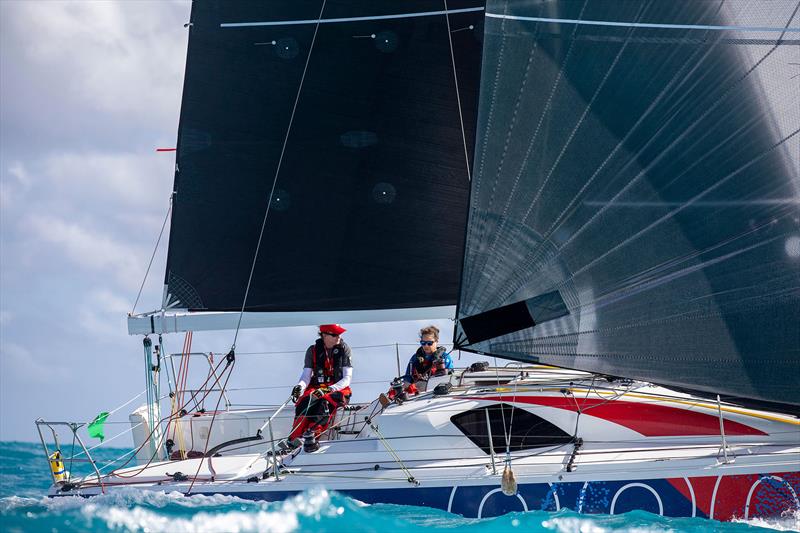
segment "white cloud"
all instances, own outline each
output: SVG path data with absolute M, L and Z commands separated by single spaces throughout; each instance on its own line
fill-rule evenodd
M 0 180 L 0 207 L 5 209 L 8 208 L 20 200 L 20 198 L 31 188 L 31 178 L 26 168 L 22 162 L 18 161 L 13 161 L 4 171 L 0 170 L 1 179 Z
M 129 309 L 130 303 L 127 299 L 106 288 L 92 290 L 89 295 L 89 301 L 94 308 L 107 312 L 118 314 L 126 313 Z
M 125 331 L 126 325 L 124 313 L 116 312 L 103 312 L 88 306 L 79 310 L 77 314 L 78 322 L 81 331 L 89 335 L 108 338 L 109 337 L 119 336 L 121 332 Z M 130 305 L 123 311 L 126 312 L 130 310 Z
M 42 179 L 57 189 L 60 193 L 74 196 L 79 194 L 83 196 L 84 201 L 95 201 L 118 206 L 143 208 L 153 205 L 161 208 L 166 206 L 172 179 L 172 162 L 155 153 L 147 154 L 121 153 L 101 153 L 95 152 L 81 153 L 69 152 L 65 153 L 50 154 L 43 159 L 41 165 Z
M 173 89 L 183 73 L 183 64 L 174 61 L 174 49 L 185 50 L 186 30 L 176 24 L 174 28 L 167 26 L 174 18 L 165 15 L 176 10 L 188 12 L 188 2 L 139 1 L 135 2 L 17 2 L 7 7 L 8 25 L 15 33 L 28 35 L 22 53 L 32 69 L 45 74 L 72 97 L 99 111 L 134 116 L 139 119 L 147 119 L 147 114 L 171 113 L 180 99 Z
M 105 390 L 99 396 L 69 394 L 109 370 L 127 375 L 131 359 L 108 358 L 108 354 L 141 350 L 141 340 L 127 337 L 124 318 L 138 289 L 167 208 L 173 178 L 174 154 L 155 153 L 154 147 L 175 145 L 188 31 L 182 27 L 189 15 L 189 0 L 81 1 L 0 1 L 0 137 L 1 277 L 0 394 L 2 438 L 35 438 L 31 420 L 43 414 L 74 419 L 77 413 L 93 413 L 99 403 L 110 401 L 116 391 Z M 142 297 L 142 304 L 160 302 L 165 240 Z M 26 393 L 32 379 L 50 379 L 47 392 L 11 409 L 12 399 Z M 76 361 L 81 361 L 80 373 L 69 375 Z
M 12 342 L 4 342 L 0 347 L 0 361 L 2 361 L 4 380 L 9 380 L 40 384 L 51 383 L 58 379 L 63 369 L 41 363 L 38 358 L 34 357 L 31 351 L 20 345 Z
M 29 188 L 31 184 L 31 179 L 27 171 L 22 162 L 18 161 L 14 161 L 8 168 L 8 172 L 10 176 L 14 178 L 17 183 L 24 188 Z
M 127 298 L 122 296 L 107 288 L 98 288 L 90 291 L 78 312 L 79 322 L 81 329 L 90 335 L 108 338 L 112 338 L 126 331 L 126 315 L 131 310 L 132 302 Z
M 142 258 L 145 254 L 133 246 L 123 244 L 113 239 L 99 230 L 85 227 L 53 216 L 41 215 L 32 215 L 27 218 L 23 224 L 32 234 L 34 238 L 42 242 L 52 244 L 65 256 L 80 267 L 107 274 L 117 280 L 124 288 L 137 288 L 143 275 Z
M 9 324 L 15 317 L 13 313 L 5 310 L 0 310 L 0 326 L 5 326 Z

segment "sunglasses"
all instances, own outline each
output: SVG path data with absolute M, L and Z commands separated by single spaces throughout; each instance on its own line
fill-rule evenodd
M 419 343 L 422 346 L 432 346 L 436 341 L 430 341 L 420 340 Z
M 332 337 L 337 337 L 341 336 L 339 334 L 324 332 L 321 333 L 324 335 L 326 335 Z

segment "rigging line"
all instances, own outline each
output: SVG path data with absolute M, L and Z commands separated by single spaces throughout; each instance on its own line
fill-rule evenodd
M 107 474 L 109 475 L 124 478 L 134 477 L 147 469 L 154 459 L 155 459 L 156 453 L 154 453 L 142 468 L 131 475 L 127 475 L 118 474 L 117 470 L 125 467 L 130 461 L 130 459 L 121 466 Z M 168 421 L 167 430 L 168 431 L 170 422 L 180 420 L 180 410 L 176 413 L 172 413 L 169 415 L 161 418 L 158 422 L 158 427 L 165 421 Z M 137 454 L 151 438 L 157 429 L 155 426 L 150 432 L 143 442 L 135 451 Z M 158 442 L 157 449 L 160 448 L 167 436 L 167 432 L 165 431 L 160 433 L 161 436 Z M 190 396 L 186 403 L 187 404 L 196 398 L 198 392 L 196 392 Z M 206 393 L 201 400 L 203 402 L 210 392 L 206 392 Z M 223 372 L 229 371 L 230 365 L 227 365 Z M 219 381 L 220 377 L 218 377 L 212 387 L 216 385 Z M 217 368 L 226 360 L 224 359 L 218 363 Z M 186 406 L 185 405 L 180 407 L 181 409 Z
M 278 178 L 281 168 L 293 122 L 296 112 L 313 49 L 320 25 L 327 0 L 323 0 L 317 20 L 302 74 L 291 113 L 289 122 L 276 169 L 264 215 L 256 248 L 253 258 L 241 309 L 239 315 L 232 345 L 231 350 L 235 349 L 246 304 L 253 277 L 255 267 L 262 242 L 265 228 Z
M 263 390 L 280 389 L 290 388 L 295 384 L 290 384 L 286 385 L 271 386 L 259 387 L 240 387 L 228 389 L 226 390 L 231 392 L 236 391 Z M 372 384 L 376 384 L 387 383 L 387 380 L 370 380 L 368 381 L 352 381 L 350 385 Z M 272 406 L 272 404 L 245 404 L 235 403 L 234 405 L 257 405 Z
M 512 407 L 509 425 L 509 429 L 508 434 L 506 437 L 506 462 L 510 464 L 510 446 L 511 438 L 513 427 L 515 408 Z M 512 402 L 516 404 L 517 392 L 518 380 L 514 378 L 514 389 L 512 397 Z
M 203 455 L 200 460 L 197 469 L 188 489 L 186 494 L 190 494 L 201 469 L 206 458 L 211 437 L 214 423 L 223 395 L 221 392 L 218 396 L 217 403 L 209 425 L 208 431 L 203 450 Z M 228 381 L 233 372 L 235 364 L 235 359 L 231 362 L 229 371 L 221 388 L 224 391 Z M 209 464 L 209 470 L 213 473 L 213 467 L 211 463 L 211 457 L 208 458 Z
M 418 484 L 408 469 L 399 456 L 379 430 L 377 425 L 368 419 L 367 424 L 375 433 L 389 454 L 407 476 L 407 480 L 415 484 Z
M 510 452 L 510 441 L 509 432 L 506 427 L 506 423 L 504 409 L 504 402 L 500 402 L 501 416 L 503 424 L 504 439 L 506 446 L 506 458 L 507 460 Z M 495 368 L 497 384 L 498 388 L 501 385 L 500 380 L 498 366 L 497 362 L 497 358 L 495 355 L 494 358 Z M 494 440 L 493 432 L 491 430 L 491 424 L 489 423 L 490 427 L 488 428 L 489 432 L 488 438 L 490 442 Z M 512 417 L 514 407 L 512 405 Z M 486 408 L 488 413 L 488 405 Z
M 447 0 L 444 0 L 444 8 L 447 30 L 451 60 L 453 71 L 455 91 L 456 93 L 459 116 L 462 138 L 464 149 L 465 159 L 468 181 L 471 181 L 471 173 L 469 157 L 461 103 L 458 79 L 453 46 L 451 28 L 449 17 L 449 12 L 447 4 Z
M 261 355 L 284 354 L 304 354 L 307 350 L 280 350 L 278 351 L 245 352 L 237 352 L 236 356 L 247 355 Z M 390 344 L 367 345 L 361 346 L 349 346 L 353 349 L 364 349 L 379 348 L 401 346 L 409 346 L 418 347 L 419 343 L 392 343 Z M 446 348 L 447 343 L 440 343 L 440 346 L 445 346 Z M 202 353 L 200 354 L 190 354 L 193 355 L 203 355 Z
M 130 314 L 134 315 L 136 307 L 140 299 L 145 283 L 150 271 L 162 237 L 164 232 L 165 227 L 170 215 L 172 207 L 173 194 L 171 194 L 169 200 L 169 206 L 166 214 L 152 254 L 145 274 L 136 297 L 133 307 Z
M 117 434 L 112 437 L 106 439 L 102 442 L 86 450 L 87 452 L 81 451 L 74 457 L 79 457 L 83 455 L 88 455 L 88 453 L 100 447 L 105 445 L 123 435 L 127 434 L 131 432 L 135 429 L 143 425 L 145 422 L 139 422 L 139 423 Z
M 111 461 L 106 463 L 98 468 L 98 471 L 101 471 L 107 468 L 111 465 L 121 460 L 127 456 L 134 453 L 135 450 L 131 449 L 131 450 Z
M 109 412 L 108 417 L 112 416 L 114 414 L 118 411 L 126 406 L 141 396 L 147 391 L 143 390 L 127 401 Z M 92 421 L 88 421 L 84 423 L 87 425 Z

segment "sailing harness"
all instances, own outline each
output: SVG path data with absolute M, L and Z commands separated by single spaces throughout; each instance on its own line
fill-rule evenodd
M 305 392 L 309 393 L 315 389 L 324 388 L 328 388 L 339 381 L 343 378 L 344 359 L 347 352 L 347 346 L 342 342 L 336 345 L 329 350 L 326 350 L 322 339 L 318 339 L 311 348 L 312 376 L 309 384 Z M 348 400 L 352 393 L 349 386 L 342 388 L 340 391 Z

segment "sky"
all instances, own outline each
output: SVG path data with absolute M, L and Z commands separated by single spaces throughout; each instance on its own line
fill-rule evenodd
M 185 60 L 190 2 L 186 0 L 84 1 L 0 0 L 0 440 L 37 441 L 34 419 L 88 421 L 101 411 L 112 411 L 144 391 L 143 338 L 127 335 L 126 316 L 132 309 L 165 216 L 173 180 L 174 152 L 155 152 L 158 147 L 175 147 Z M 315 327 L 241 331 L 237 343 L 237 364 L 228 389 L 233 402 L 241 404 L 279 403 L 286 398 L 302 367 L 302 353 L 317 335 Z M 395 346 L 363 347 L 407 342 L 399 350 L 404 365 L 414 348 L 419 328 L 428 322 L 347 325 L 345 339 L 354 349 L 354 401 L 369 401 L 386 388 L 397 370 Z M 163 237 L 136 311 L 153 310 L 160 305 L 166 251 Z M 193 350 L 220 353 L 229 351 L 234 332 L 194 333 Z M 141 396 L 112 415 L 110 437 L 128 427 L 127 415 L 143 402 Z M 164 337 L 167 352 L 179 352 L 183 345 L 183 334 Z M 439 320 L 443 343 L 451 340 L 452 322 Z M 199 364 L 190 379 L 205 378 L 205 370 Z M 465 354 L 457 365 L 467 365 L 479 358 Z M 128 435 L 115 441 L 122 446 L 131 445 Z

